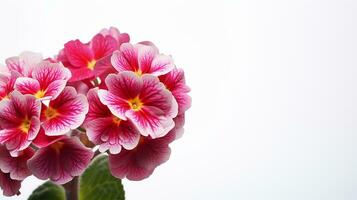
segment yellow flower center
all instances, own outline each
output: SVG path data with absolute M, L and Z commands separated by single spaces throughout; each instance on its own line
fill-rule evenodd
M 93 61 L 88 62 L 87 67 L 91 70 L 93 70 L 96 64 L 96 60 L 91 60 Z
M 42 90 L 40 90 L 35 94 L 33 95 L 38 99 L 43 98 L 45 95 L 46 91 Z
M 113 120 L 113 123 L 117 126 L 119 126 L 121 122 L 121 118 L 120 120 L 119 118 L 114 116 L 112 120 Z
M 19 128 L 20 128 L 20 129 L 23 133 L 28 134 L 31 124 L 31 121 L 26 117 L 21 124 Z
M 140 75 L 141 77 L 143 73 L 142 72 L 139 68 L 138 70 L 134 72 L 136 75 L 140 77 Z
M 142 109 L 143 104 L 139 98 L 140 97 L 135 97 L 135 98 L 128 101 L 128 103 L 131 109 L 135 111 L 138 111 Z
M 49 107 L 45 110 L 45 115 L 47 119 L 52 119 L 58 116 L 59 114 L 56 109 Z

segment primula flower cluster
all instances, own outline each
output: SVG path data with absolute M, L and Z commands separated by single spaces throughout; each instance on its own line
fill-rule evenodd
M 129 34 L 119 32 L 115 27 L 101 31 L 88 42 L 84 43 L 79 40 L 68 41 L 55 57 L 44 59 L 40 54 L 28 52 L 6 59 L 6 65 L 0 68 L 0 185 L 6 197 L 18 194 L 23 180 L 31 174 L 42 180 L 50 180 L 58 184 L 64 184 L 83 173 L 95 155 L 95 151 L 109 154 L 109 167 L 113 176 L 122 179 L 141 180 L 151 175 L 155 168 L 169 159 L 170 151 L 169 144 L 182 135 L 186 110 L 190 107 L 191 99 L 188 94 L 190 90 L 186 84 L 183 70 L 176 67 L 171 56 L 160 53 L 158 49 L 153 43 L 146 41 L 135 44 L 130 43 Z

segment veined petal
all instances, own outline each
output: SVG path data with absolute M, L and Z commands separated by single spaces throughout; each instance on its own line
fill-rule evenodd
M 22 93 L 23 94 L 30 94 L 34 95 L 38 92 L 41 91 L 40 83 L 35 79 L 26 77 L 21 77 L 17 79 L 14 86 L 16 90 Z
M 110 110 L 113 114 L 114 115 L 122 119 L 126 120 L 125 113 L 129 108 L 128 103 L 124 100 L 117 96 L 109 92 L 110 91 L 100 89 L 98 92 L 98 96 L 99 96 L 101 102 L 105 105 L 107 105 Z
M 34 154 L 34 150 L 30 148 L 28 148 L 19 153 L 18 157 L 12 157 L 8 151 L 4 146 L 0 146 L 0 168 L 2 172 L 10 174 L 10 178 L 14 180 L 23 180 L 27 177 L 31 175 L 31 174 L 27 166 L 27 160 L 31 158 Z
M 139 131 L 135 127 L 129 120 L 122 120 L 118 119 L 113 116 L 109 117 L 101 118 L 95 120 L 90 123 L 86 126 L 87 134 L 89 138 L 93 143 L 101 146 L 100 149 L 105 151 L 109 150 L 110 153 L 114 154 L 118 154 L 122 147 L 129 150 L 135 148 L 139 141 L 140 135 Z
M 89 111 L 86 117 L 85 124 L 90 123 L 94 120 L 100 118 L 104 118 L 112 116 L 111 112 L 107 106 L 106 106 L 102 103 L 101 102 L 98 96 L 98 90 L 97 88 L 93 88 L 88 91 L 87 97 L 89 105 Z
M 77 94 L 74 88 L 67 86 L 63 91 L 58 97 L 50 102 L 48 107 L 43 109 L 41 117 L 42 125 L 46 135 L 51 136 L 62 135 L 71 130 L 71 129 L 75 129 L 79 127 L 83 123 L 85 116 L 88 112 L 88 104 L 87 100 L 85 96 L 81 94 Z
M 168 135 L 163 137 L 155 139 L 148 137 L 141 137 L 140 141 L 135 149 L 130 151 L 126 150 L 122 150 L 119 154 L 115 155 L 109 155 L 109 167 L 113 176 L 117 177 L 122 179 L 126 177 L 127 179 L 137 181 L 144 179 L 148 177 L 152 174 L 156 167 L 167 161 L 169 159 L 171 151 L 169 145 L 170 142 L 172 142 L 171 135 Z
M 90 46 L 92 49 L 93 50 L 95 59 L 98 60 L 104 57 L 113 53 L 113 51 L 117 50 L 118 48 L 118 43 L 116 39 L 115 39 L 111 36 L 110 35 L 104 36 L 102 34 L 98 34 L 94 36 L 90 44 Z
M 151 64 L 150 73 L 157 76 L 165 74 L 169 72 L 175 68 L 174 62 L 171 56 L 164 55 L 162 54 L 158 54 L 160 55 L 156 55 Z
M 8 58 L 6 61 L 7 67 L 8 67 L 10 71 L 15 71 L 26 77 L 31 77 L 32 73 L 32 71 L 36 68 L 37 64 L 41 62 L 43 58 L 42 59 L 42 55 L 37 53 L 31 52 L 24 52 L 19 55 L 20 56 Z
M 65 136 L 47 136 L 44 131 L 42 127 L 36 137 L 32 142 L 32 144 L 33 144 L 39 148 L 42 148 L 50 145 L 63 138 Z
M 77 138 L 64 138 L 46 147 L 42 148 L 36 152 L 34 156 L 28 161 L 28 165 L 31 172 L 38 178 L 42 180 L 50 179 L 51 180 L 58 184 L 63 184 L 68 182 L 73 179 L 73 177 L 77 176 L 83 173 L 86 168 L 89 164 L 94 154 L 90 149 L 83 146 Z
M 143 87 L 143 82 L 141 78 L 135 75 L 135 73 L 131 72 L 123 72 L 116 75 L 114 74 L 109 74 L 105 81 L 109 91 L 113 94 L 123 99 L 130 99 L 134 98 L 138 96 Z
M 10 99 L 0 101 L 0 122 L 2 129 L 0 132 L 0 143 L 4 144 L 5 142 L 7 148 L 11 154 L 16 155 L 19 151 L 23 150 L 29 146 L 31 142 L 36 136 L 38 133 L 40 126 L 39 116 L 41 107 L 41 103 L 34 97 L 30 95 L 23 95 L 16 91 L 15 91 L 10 94 Z
M 167 134 L 175 125 L 175 124 L 172 118 L 168 117 L 162 115 L 161 111 L 160 111 L 154 107 L 146 107 L 139 111 L 135 112 L 137 111 L 130 110 L 126 112 L 126 116 L 131 120 L 132 120 L 135 125 L 143 136 L 147 136 L 149 135 L 154 138 L 158 138 L 163 136 Z M 158 113 L 160 114 L 155 114 Z
M 69 62 L 75 67 L 87 67 L 88 63 L 94 60 L 94 55 L 90 48 L 85 44 L 81 43 L 79 40 L 76 40 L 68 42 L 65 45 L 64 51 Z
M 112 64 L 115 69 L 119 72 L 126 71 L 131 71 L 136 72 L 139 70 L 138 55 L 137 49 L 133 47 L 133 45 L 129 43 L 125 43 L 120 46 L 120 51 L 116 51 L 113 53 L 112 60 Z
M 169 73 L 159 77 L 160 81 L 165 85 L 167 89 L 171 91 L 171 92 L 175 98 L 178 104 L 178 114 L 182 114 L 191 107 L 191 98 L 188 94 L 190 91 L 190 89 L 186 84 L 184 73 L 185 72 L 181 69 L 175 69 L 170 72 Z
M 6 196 L 13 196 L 19 194 L 19 191 L 21 187 L 21 181 L 11 179 L 9 173 L 4 173 L 0 171 L 0 186 L 3 191 L 3 195 Z

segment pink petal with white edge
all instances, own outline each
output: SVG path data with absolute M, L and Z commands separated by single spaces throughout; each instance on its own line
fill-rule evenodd
M 128 34 L 126 33 L 120 33 L 120 32 L 117 28 L 113 27 L 108 28 L 110 29 L 103 29 L 99 32 L 104 36 L 105 36 L 109 35 L 115 38 L 118 42 L 118 46 L 119 46 L 123 43 L 126 43 L 130 41 L 130 38 Z
M 20 74 L 17 72 L 13 71 L 9 73 L 1 73 L 0 76 L 0 100 L 5 99 L 3 98 L 8 98 L 10 93 L 14 90 L 15 81 L 20 77 Z
M 0 122 L 2 129 L 0 132 L 0 143 L 5 144 L 10 153 L 16 155 L 19 151 L 23 150 L 28 147 L 31 142 L 37 135 L 39 131 L 40 125 L 39 117 L 40 113 L 41 106 L 41 102 L 34 97 L 30 95 L 23 95 L 16 91 L 15 91 L 10 94 L 10 99 L 2 100 L 0 103 Z
M 159 54 L 158 50 L 155 46 L 151 46 L 139 44 L 134 45 L 136 46 L 134 47 L 138 49 L 138 55 L 139 67 L 143 74 L 151 74 L 156 76 L 165 74 L 172 70 L 175 66 L 173 63 L 173 59 L 169 56 Z
M 0 186 L 3 191 L 3 195 L 6 196 L 11 197 L 9 196 L 19 195 L 20 193 L 19 191 L 21 187 L 21 181 L 11 179 L 9 173 L 4 173 L 0 171 Z
M 99 96 L 101 102 L 105 105 L 107 105 L 110 110 L 113 114 L 114 115 L 122 119 L 126 120 L 125 112 L 129 109 L 128 103 L 123 99 L 109 92 L 110 91 L 100 89 L 98 92 L 98 96 Z
M 156 76 L 146 74 L 142 76 L 143 84 L 143 88 L 139 96 L 139 98 L 143 104 L 143 108 L 138 111 L 130 110 L 126 112 L 126 116 L 133 121 L 133 122 L 139 130 L 141 134 L 145 136 L 149 135 L 154 138 L 161 137 L 165 135 L 174 127 L 174 123 L 173 118 L 177 116 L 178 110 L 178 106 L 176 101 L 172 95 L 164 86 Z
M 42 55 L 37 53 L 31 52 L 24 52 L 19 55 L 19 56 L 6 59 L 6 63 L 9 70 L 11 71 L 15 71 L 26 77 L 31 77 L 33 69 L 35 69 L 37 64 L 41 62 L 43 60 Z
M 104 118 L 112 116 L 112 114 L 108 107 L 102 103 L 101 102 L 98 96 L 98 88 L 93 88 L 88 91 L 87 97 L 89 105 L 89 110 L 84 123 L 85 127 L 87 125 L 85 124 L 92 123 L 90 122 L 99 118 Z
M 135 72 L 139 70 L 138 55 L 137 49 L 131 44 L 129 43 L 125 43 L 120 46 L 120 51 L 115 51 L 113 54 L 111 61 L 113 66 L 118 72 L 127 71 L 131 71 Z
M 67 137 L 37 151 L 34 156 L 28 161 L 28 165 L 31 172 L 38 178 L 42 180 L 50 179 L 52 181 L 58 184 L 64 184 L 72 180 L 74 176 L 78 176 L 83 173 L 86 168 L 89 164 L 94 154 L 89 148 L 84 147 L 82 143 L 76 138 L 69 138 Z
M 0 146 L 0 168 L 2 172 L 10 174 L 10 178 L 14 180 L 23 180 L 27 177 L 31 175 L 31 174 L 27 166 L 27 160 L 31 158 L 34 154 L 34 150 L 30 148 L 25 149 L 24 151 L 20 152 L 18 157 L 12 157 L 8 151 L 4 146 Z
M 17 79 L 14 86 L 16 90 L 22 93 L 23 94 L 30 94 L 34 95 L 39 91 L 41 90 L 40 84 L 36 79 L 25 77 L 21 77 Z
M 160 81 L 165 85 L 167 89 L 171 91 L 176 100 L 178 104 L 178 114 L 182 114 L 186 111 L 191 107 L 191 98 L 188 94 L 190 91 L 190 89 L 186 84 L 184 73 L 185 72 L 181 69 L 175 69 L 170 72 L 169 73 L 159 77 Z
M 95 144 L 100 145 L 100 150 L 103 152 L 107 150 L 112 154 L 117 154 L 121 151 L 121 147 L 130 150 L 134 148 L 138 144 L 140 136 L 139 131 L 135 127 L 129 120 L 125 121 L 124 120 L 120 121 L 115 121 L 114 115 L 113 117 L 101 118 L 95 120 L 90 123 L 86 126 L 87 133 L 89 140 Z
M 43 109 L 41 116 L 42 126 L 45 131 L 45 134 L 49 136 L 63 135 L 69 131 L 77 128 L 84 122 L 85 116 L 88 112 L 88 104 L 87 100 L 85 96 L 81 94 L 77 94 L 76 90 L 72 87 L 67 86 L 63 91 L 58 97 L 50 102 L 48 107 Z

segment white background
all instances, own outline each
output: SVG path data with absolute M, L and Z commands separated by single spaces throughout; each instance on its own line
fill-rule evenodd
M 162 52 L 173 55 L 178 66 L 184 68 L 188 83 L 192 89 L 193 106 L 187 114 L 186 132 L 183 138 L 172 145 L 173 152 L 170 160 L 158 168 L 149 179 L 139 182 L 124 181 L 127 200 L 198 200 L 202 199 L 209 200 L 353 200 L 357 199 L 357 122 L 357 90 L 357 2 L 353 0 L 237 0 L 198 1 L 188 0 L 166 1 L 103 1 L 70 1 L 0 0 L 0 58 L 3 64 L 5 58 L 18 54 L 25 49 L 40 52 L 47 56 L 55 55 L 66 41 L 77 38 L 87 41 L 101 28 L 115 26 L 131 35 L 132 41 L 150 40 L 156 43 Z M 32 177 L 23 182 L 22 196 L 11 198 L 0 197 L 0 199 L 25 199 L 41 182 Z

